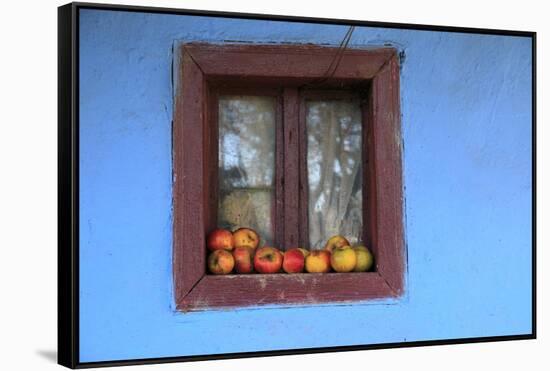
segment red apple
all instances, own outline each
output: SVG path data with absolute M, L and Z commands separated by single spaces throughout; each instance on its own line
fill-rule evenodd
M 233 257 L 231 253 L 223 249 L 221 250 L 212 251 L 208 257 L 208 267 L 211 273 L 216 274 L 226 274 L 230 273 L 233 269 L 235 262 Z
M 331 255 L 329 251 L 325 250 L 315 250 L 310 252 L 310 254 L 306 257 L 305 262 L 305 267 L 307 272 L 312 273 L 325 273 L 329 272 L 331 268 L 330 259 Z
M 207 247 L 210 251 L 221 250 L 226 250 L 230 251 L 233 250 L 234 244 L 233 234 L 229 231 L 224 229 L 216 229 L 208 235 L 207 242 Z
M 253 261 L 251 252 L 253 251 L 250 248 L 245 246 L 237 247 L 233 250 L 233 255 L 235 262 L 235 272 L 242 274 L 251 273 L 253 270 Z
M 277 248 L 265 246 L 258 249 L 254 257 L 254 269 L 260 273 L 275 273 L 280 271 L 283 261 L 283 255 Z
M 253 230 L 249 228 L 240 228 L 233 232 L 234 246 L 237 247 L 248 247 L 252 249 L 252 253 L 257 248 L 260 241 L 259 235 Z
M 299 273 L 303 271 L 305 262 L 305 257 L 303 252 L 298 248 L 294 248 L 289 250 L 284 253 L 283 266 L 282 264 L 283 270 L 287 273 Z

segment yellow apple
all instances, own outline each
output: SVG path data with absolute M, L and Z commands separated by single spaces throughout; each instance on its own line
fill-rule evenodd
M 234 246 L 237 247 L 247 247 L 252 249 L 251 253 L 254 253 L 254 250 L 259 246 L 260 238 L 257 232 L 249 228 L 240 228 L 233 232 Z
M 231 252 L 222 249 L 218 249 L 210 253 L 208 257 L 208 267 L 211 273 L 218 275 L 230 274 L 234 267 L 235 261 L 233 256 Z
M 315 250 L 310 252 L 305 259 L 305 268 L 307 272 L 312 273 L 326 273 L 330 271 L 330 253 L 325 250 Z
M 357 262 L 353 272 L 366 272 L 372 268 L 374 262 L 374 258 L 372 254 L 367 247 L 363 246 L 355 246 L 353 248 L 356 254 Z
M 334 249 L 334 248 L 344 246 L 350 246 L 350 244 L 346 238 L 342 236 L 338 235 L 334 236 L 332 236 L 327 242 L 324 248 L 326 250 L 332 253 Z
M 351 272 L 355 268 L 357 260 L 356 252 L 349 246 L 341 246 L 339 247 L 335 247 L 331 255 L 331 265 L 333 269 L 337 272 Z

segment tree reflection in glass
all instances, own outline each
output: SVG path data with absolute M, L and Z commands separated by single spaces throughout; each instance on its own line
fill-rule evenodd
M 361 148 L 362 144 L 361 135 L 361 109 L 358 100 L 322 100 L 322 101 L 306 101 L 307 151 L 308 182 L 309 186 L 308 194 L 309 240 L 311 249 L 322 249 L 327 239 L 334 235 L 344 235 L 352 244 L 362 241 L 363 222 L 362 215 L 362 183 Z
M 250 96 L 221 96 L 219 100 L 219 182 L 218 225 L 223 228 L 234 229 L 240 227 L 248 227 L 257 231 L 263 239 L 263 243 L 273 245 L 273 232 L 272 209 L 274 192 L 275 146 L 275 99 L 270 97 Z

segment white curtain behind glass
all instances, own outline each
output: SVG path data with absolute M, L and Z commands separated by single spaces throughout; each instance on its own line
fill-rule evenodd
M 328 238 L 334 235 L 344 235 L 352 244 L 362 241 L 363 220 L 362 215 L 361 123 L 361 111 L 358 100 L 326 100 L 324 101 L 307 101 L 306 106 L 307 146 L 307 157 L 309 192 L 308 191 L 309 240 L 311 249 L 319 249 L 323 248 Z

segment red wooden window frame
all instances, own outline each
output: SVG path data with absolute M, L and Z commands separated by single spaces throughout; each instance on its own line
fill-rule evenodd
M 399 296 L 403 293 L 405 269 L 400 121 L 399 102 L 399 73 L 398 56 L 394 48 L 346 49 L 335 71 L 327 76 L 326 72 L 337 52 L 336 48 L 315 46 L 279 45 L 218 45 L 183 44 L 179 50 L 173 131 L 173 199 L 174 225 L 173 266 L 176 308 L 184 311 L 278 304 L 283 305 L 349 302 Z M 306 245 L 307 239 L 307 185 L 299 180 L 307 177 L 305 165 L 306 145 L 304 98 L 340 96 L 351 93 L 362 96 L 363 138 L 363 183 L 364 241 L 372 248 L 376 263 L 374 272 L 314 274 L 261 274 L 216 276 L 206 274 L 205 235 L 217 225 L 218 165 L 217 96 L 228 91 L 280 96 L 276 117 L 277 125 L 284 123 L 282 130 L 277 130 L 276 145 L 283 149 L 286 158 L 276 160 L 275 239 L 282 246 Z

